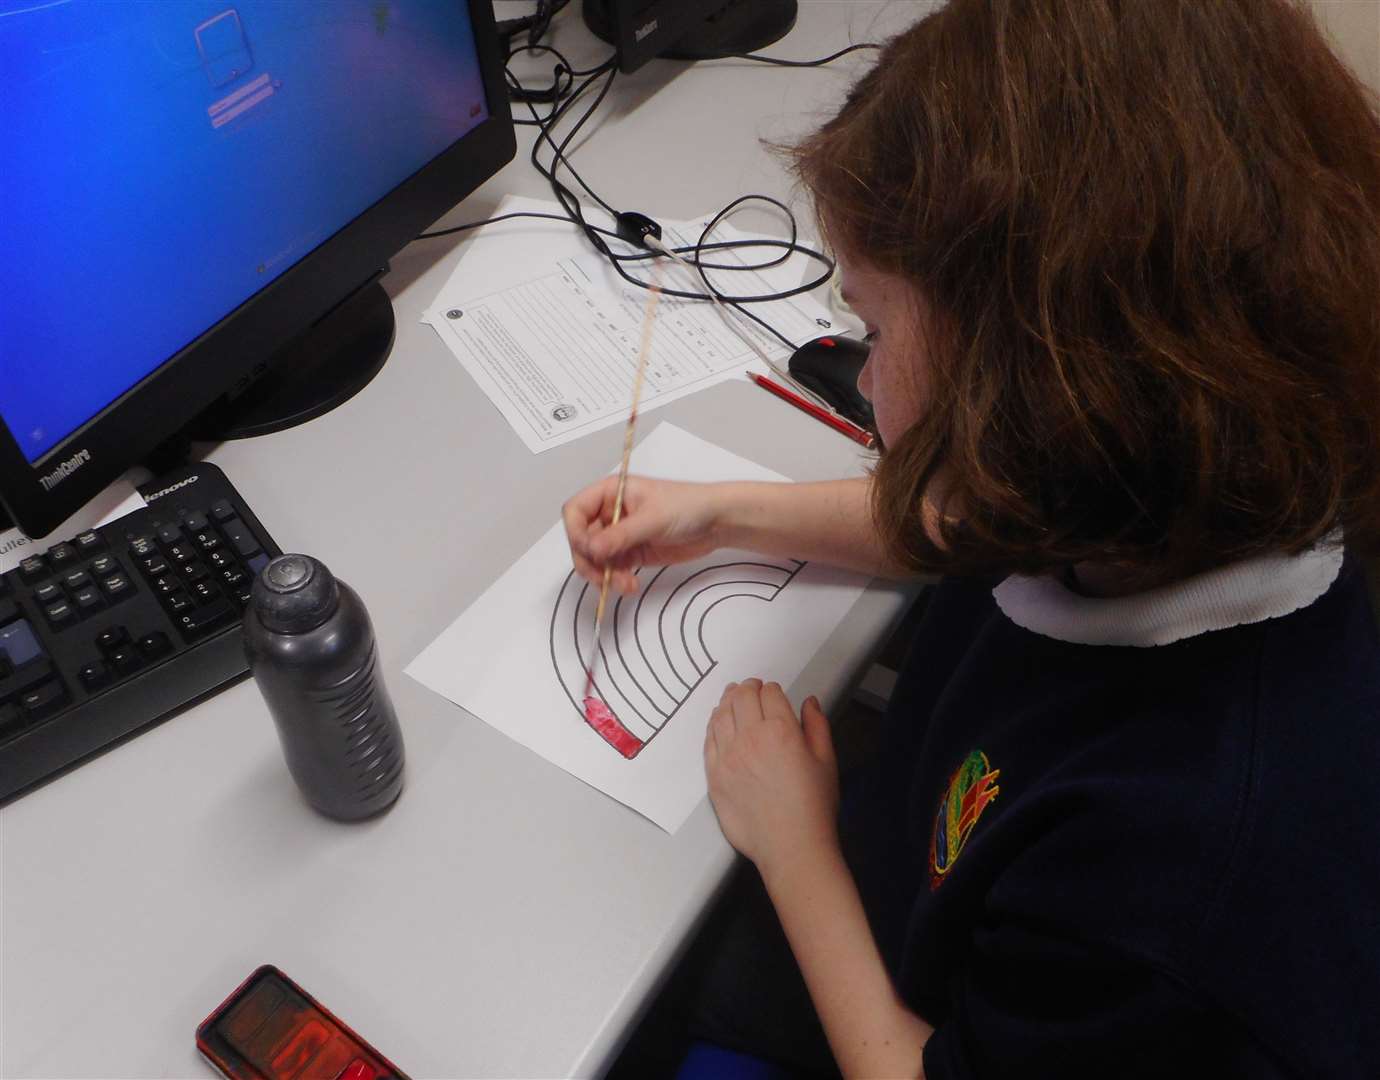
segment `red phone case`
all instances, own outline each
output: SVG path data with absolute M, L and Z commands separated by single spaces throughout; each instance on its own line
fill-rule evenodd
M 196 1045 L 208 1061 L 230 1080 L 408 1080 L 405 1074 L 273 965 L 264 965 L 254 971 L 196 1030 Z

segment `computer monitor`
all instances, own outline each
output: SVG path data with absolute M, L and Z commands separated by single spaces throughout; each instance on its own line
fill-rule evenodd
M 693 60 L 708 59 L 759 50 L 784 36 L 794 25 L 797 13 L 797 0 L 583 0 L 583 19 L 592 32 L 617 48 L 620 71 L 631 72 L 656 56 Z
M 294 401 L 256 401 L 245 431 L 317 414 L 377 370 L 392 343 L 392 306 L 376 282 L 393 254 L 513 157 L 515 143 L 490 0 L 12 0 L 0 6 L 0 101 L 0 252 L 0 507 L 31 536 L 44 535 L 122 473 L 257 373 Z

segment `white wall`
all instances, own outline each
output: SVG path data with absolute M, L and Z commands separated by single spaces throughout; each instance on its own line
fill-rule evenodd
M 1380 0 L 1310 0 L 1310 4 L 1340 54 L 1371 88 L 1380 96 Z

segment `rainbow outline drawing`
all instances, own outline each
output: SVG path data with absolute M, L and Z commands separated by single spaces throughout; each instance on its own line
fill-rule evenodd
M 580 697 L 585 685 L 584 657 L 588 654 L 599 590 L 570 571 L 553 607 L 549 636 L 553 669 L 577 717 L 625 759 L 632 760 L 662 731 L 717 663 L 703 634 L 708 613 L 725 601 L 746 597 L 771 603 L 807 564 L 793 559 L 774 561 L 754 558 L 705 566 L 694 564 L 636 571 L 644 584 L 634 596 L 617 597 L 606 615 L 595 667 L 593 695 L 603 702 L 613 720 L 600 727 L 590 724 Z

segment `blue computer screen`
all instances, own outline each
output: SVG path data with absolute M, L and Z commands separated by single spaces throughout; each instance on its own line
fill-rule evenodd
M 38 0 L 0 0 L 0 399 L 0 414 L 32 463 L 488 116 L 465 0 Z

